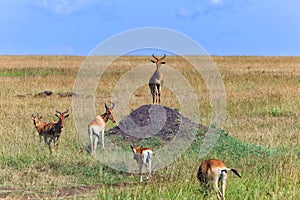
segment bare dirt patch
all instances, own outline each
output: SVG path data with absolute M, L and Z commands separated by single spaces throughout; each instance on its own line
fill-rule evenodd
M 122 183 L 117 183 L 113 184 L 101 184 L 97 185 L 81 186 L 66 187 L 58 188 L 47 191 L 42 191 L 41 189 L 37 188 L 31 188 L 27 189 L 19 188 L 0 188 L 0 198 L 3 199 L 35 199 L 56 198 L 68 198 L 73 197 L 79 195 L 79 196 L 83 196 L 86 194 L 90 194 L 96 191 L 97 189 L 107 187 L 123 187 L 128 186 L 134 184 Z

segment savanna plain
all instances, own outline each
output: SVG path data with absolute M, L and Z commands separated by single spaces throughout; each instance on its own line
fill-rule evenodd
M 226 199 L 300 199 L 300 144 L 300 57 L 276 57 L 232 56 L 228 57 L 212 56 L 212 60 L 217 66 L 224 85 L 226 96 L 226 119 L 223 127 L 215 127 L 211 123 L 211 99 L 207 84 L 189 63 L 181 57 L 172 56 L 166 57 L 167 66 L 174 69 L 186 78 L 195 92 L 199 101 L 198 108 L 192 108 L 200 114 L 200 124 L 216 129 L 219 136 L 217 142 L 209 153 L 203 158 L 198 157 L 204 134 L 199 130 L 190 146 L 170 165 L 154 171 L 150 180 L 140 184 L 138 175 L 119 171 L 106 166 L 89 155 L 77 132 L 72 113 L 72 93 L 78 70 L 87 57 L 73 56 L 0 56 L 0 136 L 1 140 L 0 151 L 0 198 L 17 199 L 153 199 L 216 199 L 215 191 L 200 186 L 195 176 L 202 160 L 210 158 L 222 159 L 229 167 L 237 169 L 242 175 L 241 179 L 230 173 L 227 183 Z M 113 61 L 99 79 L 95 97 L 95 107 L 98 115 L 104 112 L 104 103 L 110 101 L 113 88 L 124 74 L 142 64 L 150 64 L 151 56 L 122 56 Z M 70 117 L 65 120 L 65 124 L 58 148 L 50 155 L 47 147 L 39 138 L 31 119 L 32 113 L 39 113 L 44 121 L 55 121 L 55 109 L 62 111 L 69 108 Z M 152 103 L 151 95 L 147 85 L 151 74 L 145 74 L 145 85 L 138 88 L 129 99 L 129 113 L 143 105 Z M 162 87 L 162 104 L 179 112 L 183 110 L 173 91 Z M 110 136 L 107 132 L 106 137 L 130 151 L 130 143 L 117 136 Z M 140 141 L 145 146 L 152 147 L 154 152 L 163 142 L 154 139 Z M 49 96 L 39 95 L 45 90 L 54 92 Z M 117 125 L 108 121 L 107 130 Z M 156 66 L 152 63 L 154 72 Z M 155 163 L 155 155 L 152 162 Z

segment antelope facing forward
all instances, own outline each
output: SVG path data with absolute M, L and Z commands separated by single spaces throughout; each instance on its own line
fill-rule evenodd
M 64 126 L 64 122 L 65 118 L 69 117 L 69 114 L 65 114 L 68 113 L 68 109 L 65 110 L 67 111 L 61 112 L 57 110 L 56 109 L 56 113 L 55 115 L 59 120 L 54 122 L 54 133 L 55 131 L 54 136 L 55 136 L 54 140 L 54 144 L 56 143 L 57 147 L 58 145 L 58 140 L 62 132 L 62 130 Z
M 99 139 L 100 131 L 102 134 L 102 146 L 104 149 L 104 132 L 106 123 L 108 120 L 109 118 L 114 124 L 115 122 L 115 120 L 113 112 L 114 104 L 115 103 L 109 102 L 111 103 L 111 107 L 108 107 L 106 103 L 104 104 L 105 106 L 106 112 L 100 116 L 101 115 L 97 115 L 96 118 L 91 121 L 88 126 L 88 133 L 90 141 L 90 152 L 93 156 L 96 151 L 97 145 Z M 93 135 L 95 135 L 96 136 L 93 144 Z
M 140 182 L 142 182 L 143 181 L 142 176 L 142 170 L 144 164 L 147 168 L 147 174 L 146 176 L 147 180 L 148 180 L 151 174 L 151 164 L 153 152 L 151 148 L 144 148 L 136 146 L 132 146 L 131 144 L 131 148 L 134 154 L 134 158 L 137 162 L 139 169 L 140 178 Z
M 225 200 L 225 194 L 227 174 L 228 171 L 232 171 L 235 175 L 236 174 L 240 179 L 241 177 L 237 170 L 231 168 L 227 168 L 225 164 L 220 160 L 215 159 L 211 159 L 209 160 L 204 160 L 199 167 L 198 174 L 197 172 L 197 177 L 201 184 L 202 183 L 206 183 L 211 182 L 213 186 L 217 193 L 218 199 L 222 199 Z M 222 193 L 218 187 L 218 183 L 220 179 L 222 183 Z
M 43 117 L 37 113 L 37 115 L 33 114 L 32 115 L 32 119 L 34 123 L 34 125 L 36 129 L 38 132 L 40 139 L 40 143 L 42 140 L 44 126 L 48 123 L 44 122 L 40 122 L 40 119 Z
M 43 135 L 44 139 L 44 140 L 46 144 L 47 144 L 49 148 L 50 154 L 52 153 L 51 145 L 52 141 L 54 142 L 54 146 L 58 147 L 58 140 L 61 134 L 62 130 L 62 129 L 64 126 L 64 119 L 68 117 L 69 115 L 70 114 L 64 115 L 69 111 L 67 110 L 64 112 L 60 112 L 56 110 L 56 117 L 60 118 L 59 119 L 58 121 L 48 123 L 38 121 L 43 117 L 41 116 L 32 114 L 32 119 L 34 122 L 34 124 L 39 134 L 40 140 L 40 142 Z M 57 114 L 58 112 L 59 114 L 59 115 Z
M 155 101 L 157 103 L 155 104 L 160 104 L 161 86 L 163 85 L 163 81 L 164 83 L 162 72 L 161 74 L 160 69 L 161 65 L 167 63 L 162 60 L 166 57 L 165 53 L 163 57 L 159 58 L 155 57 L 153 53 L 152 55 L 155 60 L 150 60 L 154 63 L 156 63 L 157 70 L 156 68 L 156 70 L 151 77 L 149 81 L 149 87 L 151 92 L 153 103 L 153 105 Z
M 65 114 L 68 112 L 68 108 L 66 111 L 62 112 L 56 110 L 56 112 L 55 116 L 59 118 L 59 120 L 57 121 L 52 122 L 48 123 L 44 126 L 43 133 L 45 143 L 47 144 L 49 148 L 50 154 L 52 153 L 51 144 L 53 140 L 54 146 L 58 147 L 58 140 L 62 132 L 62 130 L 64 126 L 64 122 L 65 118 L 69 117 L 69 114 Z

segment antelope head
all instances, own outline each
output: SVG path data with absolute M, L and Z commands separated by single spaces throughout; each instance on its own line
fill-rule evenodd
M 139 161 L 139 156 L 138 155 L 140 154 L 143 147 L 143 146 L 138 147 L 140 146 L 137 146 L 133 145 L 135 146 L 131 145 L 130 146 L 134 154 L 134 161 L 135 159 L 138 163 Z
M 105 102 L 105 106 L 106 112 L 102 117 L 104 118 L 105 122 L 109 119 L 114 123 L 116 122 L 114 116 L 113 110 L 115 105 L 113 102 L 110 102 L 111 106 L 109 107 Z
M 68 113 L 68 109 L 65 110 L 67 111 L 61 112 L 57 110 L 56 109 L 56 113 L 55 116 L 59 118 L 60 123 L 61 121 L 60 127 L 63 128 L 64 126 L 64 119 L 70 116 L 68 115 L 70 114 L 65 114 Z
M 156 64 L 157 68 L 158 68 L 162 65 L 160 64 L 165 64 L 166 62 L 162 60 L 166 57 L 165 53 L 163 56 L 164 57 L 158 58 L 156 56 L 155 57 L 153 53 L 152 56 L 155 60 L 151 60 L 151 62 Z
M 41 116 L 37 113 L 37 115 L 33 114 L 32 115 L 32 119 L 34 123 L 35 127 L 36 125 L 37 127 L 40 122 L 39 120 L 43 117 Z

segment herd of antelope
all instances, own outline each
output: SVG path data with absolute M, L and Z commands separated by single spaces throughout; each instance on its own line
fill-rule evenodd
M 232 171 L 236 175 L 241 178 L 241 176 L 238 171 L 232 168 L 228 168 L 221 160 L 213 159 L 205 160 L 200 164 L 197 174 L 197 178 L 201 184 L 211 184 L 216 191 L 218 199 L 225 199 L 226 182 L 228 175 L 228 171 Z M 48 147 L 51 155 L 52 151 L 51 146 L 52 142 L 55 147 L 58 148 L 58 140 L 62 133 L 65 118 L 69 117 L 68 110 L 61 112 L 57 110 L 55 115 L 58 119 L 57 121 L 46 123 L 39 120 L 43 117 L 38 114 L 32 114 L 32 119 L 39 136 L 41 142 L 43 138 Z M 115 124 L 115 120 L 113 110 L 115 106 L 113 102 L 110 102 L 111 105 L 104 104 L 106 112 L 101 115 L 97 115 L 88 125 L 88 135 L 90 142 L 90 146 L 89 153 L 94 157 L 97 147 L 99 138 L 101 132 L 102 146 L 104 150 L 104 132 L 107 121 L 110 120 Z M 160 59 L 153 55 L 152 56 L 155 60 L 150 61 L 156 64 L 156 69 L 151 77 L 149 81 L 149 86 L 152 97 L 152 104 L 161 104 L 161 88 L 164 82 L 163 75 L 160 70 L 162 64 L 167 63 L 162 60 L 166 57 L 165 53 Z M 146 175 L 147 181 L 150 177 L 153 152 L 151 148 L 135 146 L 130 145 L 132 151 L 134 155 L 134 159 L 137 163 L 141 182 L 143 181 L 142 174 L 142 169 L 144 165 L 146 168 Z M 222 192 L 219 188 L 218 185 L 221 180 L 221 186 Z

